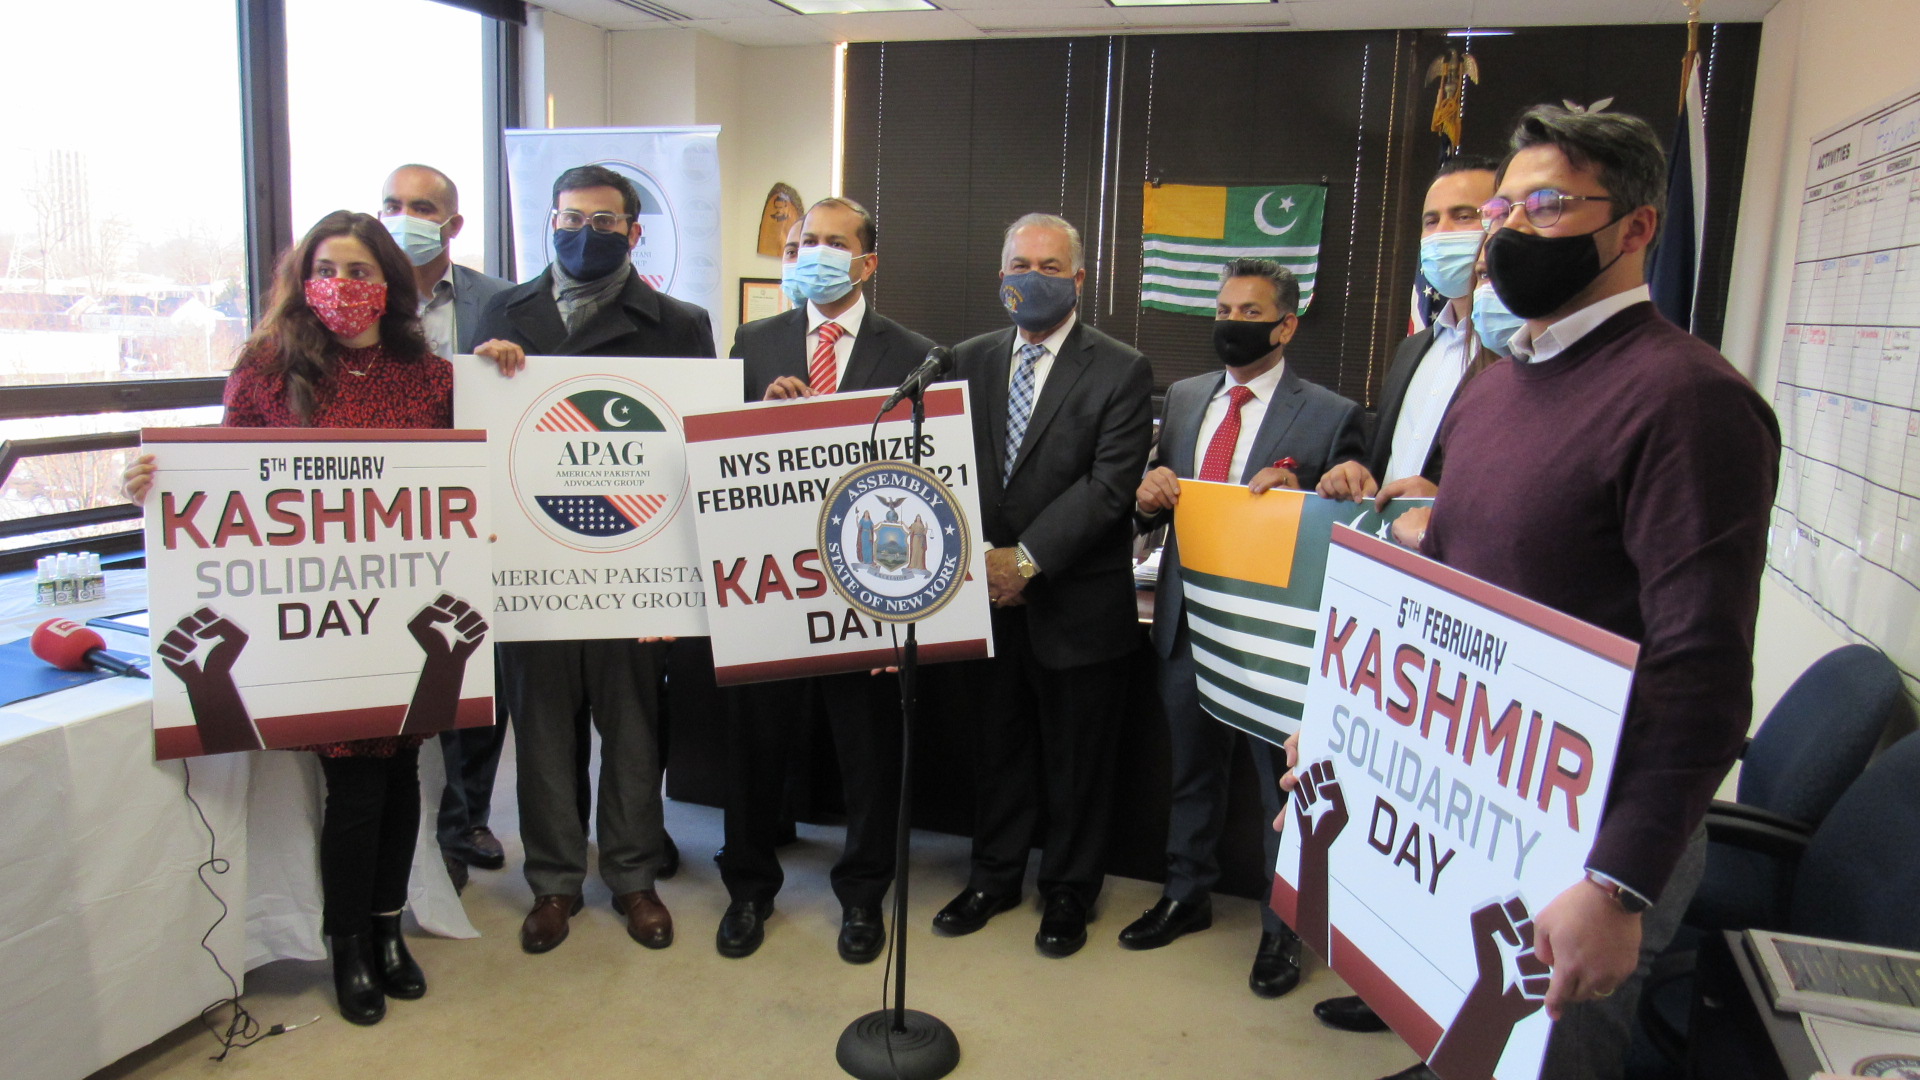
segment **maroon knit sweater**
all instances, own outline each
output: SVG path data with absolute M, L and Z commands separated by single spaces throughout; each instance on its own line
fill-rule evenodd
M 1446 472 L 1422 551 L 1446 564 L 1640 643 L 1640 652 L 1606 811 L 1587 864 L 1651 898 L 1658 897 L 1719 784 L 1737 756 L 1751 718 L 1752 645 L 1780 445 L 1777 423 L 1767 403 L 1717 351 L 1663 319 L 1649 302 L 1617 313 L 1561 354 L 1542 363 L 1501 362 L 1467 384 L 1437 439 Z

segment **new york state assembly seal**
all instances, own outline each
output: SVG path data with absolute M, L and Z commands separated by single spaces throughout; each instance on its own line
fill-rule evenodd
M 916 622 L 932 616 L 957 594 L 969 564 L 971 536 L 950 490 L 932 472 L 909 463 L 882 461 L 859 466 L 842 477 L 824 499 L 818 529 L 819 547 L 832 589 L 851 606 L 876 620 L 898 623 Z

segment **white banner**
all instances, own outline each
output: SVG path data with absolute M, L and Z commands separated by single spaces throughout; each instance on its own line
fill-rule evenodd
M 1582 877 L 1609 786 L 1637 647 L 1630 642 L 1345 526 L 1335 526 L 1327 560 L 1320 633 L 1300 735 L 1299 789 L 1289 807 L 1276 870 L 1273 906 L 1444 1080 L 1537 1079 L 1551 1023 L 1542 1008 L 1550 971 L 1534 952 L 1532 917 Z
M 873 445 L 867 443 L 869 427 L 888 391 L 877 390 L 750 406 L 688 418 L 688 457 L 717 678 L 724 685 L 869 669 L 895 664 L 895 629 L 854 609 L 830 589 L 820 547 L 821 504 L 843 474 L 869 461 L 909 459 L 909 405 L 898 405 L 879 426 Z M 976 465 L 965 383 L 928 390 L 921 464 L 950 488 L 961 512 L 950 536 L 930 535 L 926 520 L 901 520 L 881 490 L 865 495 L 857 508 L 870 522 L 847 521 L 853 551 L 882 544 L 889 529 L 898 533 L 900 558 L 891 573 L 905 591 L 928 583 L 938 564 L 934 556 L 963 532 L 972 534 L 960 595 L 917 625 L 918 656 L 926 663 L 992 656 L 983 544 L 979 537 Z
M 525 282 L 540 274 L 553 259 L 551 215 L 554 181 L 570 167 L 601 164 L 632 181 L 639 194 L 642 237 L 631 256 L 636 272 L 657 290 L 715 313 L 732 300 L 721 295 L 721 188 L 717 147 L 718 125 L 680 128 L 509 129 L 504 133 L 510 186 L 517 280 Z
M 482 431 L 198 428 L 145 430 L 142 439 L 157 466 L 145 518 L 156 757 L 165 758 L 439 731 L 493 723 L 488 537 L 493 526 Z
M 465 355 L 454 359 L 456 422 L 489 431 L 498 541 L 493 550 L 495 601 L 490 615 L 500 641 L 705 635 L 707 627 L 693 522 L 686 508 L 688 489 L 683 417 L 736 402 L 742 369 L 739 360 L 531 357 L 517 376 L 503 379 L 490 361 Z

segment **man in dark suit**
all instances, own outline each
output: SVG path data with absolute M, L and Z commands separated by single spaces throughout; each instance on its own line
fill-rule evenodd
M 397 167 L 384 181 L 379 216 L 413 264 L 422 327 L 435 354 L 444 357 L 474 353 L 487 339 L 480 337 L 480 315 L 487 301 L 513 284 L 451 262 L 450 244 L 463 228 L 455 182 L 440 170 L 425 165 L 411 164 Z M 508 722 L 504 691 L 496 684 L 496 725 L 448 731 L 439 736 L 446 776 L 437 822 L 437 837 L 449 874 L 458 890 L 465 888 L 469 866 L 500 870 L 505 864 L 504 850 L 489 828 L 491 798 Z
M 1356 404 L 1298 376 L 1284 361 L 1284 349 L 1298 327 L 1299 285 L 1292 272 L 1269 260 L 1237 259 L 1227 265 L 1218 300 L 1213 344 L 1226 370 L 1176 382 L 1168 391 L 1156 462 L 1136 491 L 1136 526 L 1144 533 L 1169 523 L 1184 478 L 1248 484 L 1252 490 L 1312 487 L 1329 467 L 1359 459 L 1363 446 L 1363 413 Z M 1212 924 L 1210 890 L 1221 874 L 1216 849 L 1225 822 L 1229 771 L 1239 731 L 1201 712 L 1184 601 L 1177 532 L 1169 532 L 1158 577 L 1153 639 L 1161 660 L 1161 690 L 1171 737 L 1171 802 L 1165 891 L 1155 906 L 1122 931 L 1118 940 L 1130 949 L 1155 949 Z M 1263 931 L 1248 985 L 1261 997 L 1279 997 L 1299 983 L 1300 940 L 1269 907 L 1262 906 Z M 1276 780 L 1285 767 L 1274 744 L 1250 734 L 1243 737 L 1256 766 L 1267 824 L 1283 804 Z M 1267 866 L 1277 859 L 1279 833 L 1268 826 L 1263 829 Z
M 576 712 L 588 707 L 602 740 L 598 820 L 599 868 L 634 940 L 649 948 L 665 948 L 673 939 L 672 919 L 653 888 L 667 858 L 657 734 L 660 645 L 622 639 L 507 643 L 498 651 L 516 738 L 519 800 L 527 879 L 537 900 L 521 929 L 521 947 L 532 954 L 548 951 L 566 939 L 569 917 L 580 909 L 587 850 L 586 826 L 579 811 Z M 712 358 L 715 350 L 707 311 L 653 290 L 632 269 L 629 253 L 640 237 L 638 193 L 626 178 L 602 166 L 583 166 L 563 172 L 553 187 L 554 263 L 535 279 L 502 292 L 489 303 L 481 319 L 481 335 L 502 338 L 535 355 Z
M 954 349 L 957 375 L 969 381 L 981 485 L 979 492 L 996 655 L 975 672 L 981 693 L 975 717 L 976 816 L 969 885 L 934 917 L 934 930 L 951 935 L 978 931 L 994 914 L 1017 906 L 1036 823 L 1046 820 L 1038 882 L 1046 904 L 1035 944 L 1045 956 L 1067 957 L 1084 945 L 1089 912 L 1101 887 L 1117 728 L 1126 682 L 1125 659 L 1140 642 L 1132 580 L 1130 509 L 1151 439 L 1151 370 L 1144 355 L 1077 319 L 1078 292 L 1085 275 L 1080 234 L 1062 218 L 1030 213 L 1008 228 L 1003 247 L 1001 296 L 1016 326 L 969 339 Z
M 1364 459 L 1330 469 L 1318 486 L 1318 493 L 1329 498 L 1355 500 L 1374 496 L 1379 488 L 1393 482 L 1395 496 L 1430 496 L 1433 485 L 1422 479 L 1441 420 L 1471 372 L 1475 344 L 1470 333 L 1474 265 L 1483 233 L 1479 207 L 1494 195 L 1495 160 L 1480 155 L 1460 155 L 1442 165 L 1430 185 L 1423 205 L 1420 271 L 1432 290 L 1446 301 L 1431 325 L 1401 342 L 1386 376 Z
M 718 862 L 731 900 L 716 932 L 716 948 L 723 957 L 743 958 L 758 949 L 784 877 L 775 851 L 788 763 L 799 749 L 793 737 L 805 727 L 796 721 L 819 701 L 824 705 L 840 760 L 847 814 L 846 846 L 830 877 L 844 910 L 837 950 L 847 962 L 866 963 L 877 957 L 885 939 L 881 903 L 893 879 L 900 764 L 900 716 L 895 682 L 859 673 L 746 685 L 729 693 L 728 777 L 724 845 Z M 744 361 L 746 401 L 785 400 L 839 392 L 893 388 L 907 377 L 934 346 L 932 341 L 874 312 L 861 290 L 878 267 L 873 218 L 862 205 L 833 197 L 814 204 L 800 224 L 799 246 L 789 279 L 805 302 L 789 311 L 739 327 L 731 355 Z

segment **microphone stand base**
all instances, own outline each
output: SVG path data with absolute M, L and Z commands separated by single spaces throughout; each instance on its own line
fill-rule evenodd
M 861 1080 L 936 1080 L 949 1074 L 959 1064 L 960 1048 L 953 1032 L 941 1019 L 917 1010 L 904 1010 L 904 1031 L 893 1028 L 898 1011 L 890 1008 L 866 1014 L 852 1022 L 843 1032 L 836 1050 L 836 1061 L 846 1073 Z

